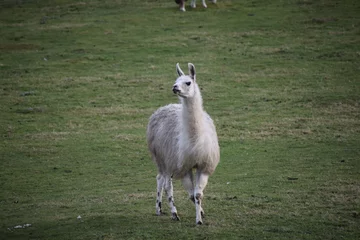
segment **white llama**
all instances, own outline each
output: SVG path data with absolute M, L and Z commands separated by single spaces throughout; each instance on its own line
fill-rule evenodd
M 187 0 L 175 0 L 176 3 L 179 4 L 180 10 L 185 12 L 186 11 L 185 8 L 185 1 Z M 191 0 L 191 6 L 192 8 L 196 8 L 196 0 Z M 206 1 L 204 0 L 202 0 L 202 4 L 204 8 L 207 8 Z M 216 0 L 211 0 L 211 2 L 215 3 L 218 1 Z
M 204 212 L 201 206 L 201 202 L 203 197 L 203 192 L 207 184 L 209 176 L 213 173 L 220 159 L 220 154 L 217 135 L 215 127 L 211 118 L 203 109 L 201 92 L 196 82 L 195 68 L 193 64 L 189 63 L 189 75 L 185 75 L 177 63 L 176 68 L 178 77 L 173 87 L 172 91 L 179 96 L 181 104 L 172 104 L 159 108 L 150 118 L 147 130 L 147 139 L 149 150 L 158 169 L 157 184 L 156 214 L 160 216 L 162 212 L 161 208 L 162 194 L 164 188 L 171 210 L 173 220 L 180 220 L 174 203 L 173 192 L 172 178 L 181 179 L 184 187 L 188 192 L 191 200 L 195 203 L 196 211 L 196 224 L 203 224 L 202 219 Z M 194 187 L 193 169 L 196 169 L 195 182 Z

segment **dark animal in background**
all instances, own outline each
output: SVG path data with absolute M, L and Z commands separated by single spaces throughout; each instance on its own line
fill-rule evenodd
M 186 11 L 185 8 L 185 1 L 187 0 L 175 0 L 176 3 L 179 4 L 180 11 Z M 191 4 L 190 4 L 192 8 L 196 8 L 196 0 L 191 0 Z M 207 7 L 205 0 L 202 0 L 202 4 L 204 8 L 208 8 Z M 217 0 L 210 0 L 211 2 L 216 3 Z

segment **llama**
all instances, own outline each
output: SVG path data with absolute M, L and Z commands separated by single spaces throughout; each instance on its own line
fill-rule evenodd
M 181 179 L 184 187 L 187 191 L 196 208 L 196 223 L 200 225 L 203 223 L 204 212 L 201 206 L 203 196 L 203 192 L 207 184 L 209 176 L 213 173 L 220 159 L 220 151 L 215 127 L 211 118 L 203 109 L 202 98 L 199 87 L 196 82 L 195 66 L 189 62 L 189 75 L 185 75 L 177 63 L 176 68 L 178 76 L 172 90 L 180 99 L 181 104 L 170 104 L 160 108 L 153 113 L 149 120 L 147 131 L 147 140 L 152 159 L 156 164 L 158 169 L 157 184 L 156 215 L 162 215 L 162 210 L 161 206 L 163 190 L 164 188 L 171 210 L 173 220 L 180 220 L 174 203 L 172 178 Z M 196 169 L 195 180 L 193 174 L 193 169 Z
M 187 0 L 175 0 L 176 3 L 179 4 L 180 10 L 184 12 L 186 11 L 185 8 L 185 1 Z M 191 0 L 191 6 L 192 8 L 196 8 L 196 0 Z M 208 8 L 207 7 L 205 0 L 202 0 L 202 4 L 204 8 Z M 216 3 L 217 0 L 211 0 L 211 2 Z

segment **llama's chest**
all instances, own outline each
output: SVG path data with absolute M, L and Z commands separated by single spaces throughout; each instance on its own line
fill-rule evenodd
M 180 146 L 181 156 L 183 159 L 183 161 L 190 162 L 194 163 L 194 165 L 203 163 L 204 162 L 212 161 L 218 154 L 219 150 L 218 143 L 216 135 L 211 137 L 207 135 L 202 135 L 201 137 L 197 138 L 189 139 L 186 141 L 180 141 Z
M 189 169 L 195 168 L 199 169 L 203 172 L 211 175 L 214 171 L 220 159 L 219 151 L 219 147 L 217 141 L 200 141 L 192 143 L 191 142 L 185 147 L 184 145 L 183 151 L 180 151 L 179 155 L 179 160 L 177 164 L 177 171 L 179 174 L 179 176 L 183 176 Z

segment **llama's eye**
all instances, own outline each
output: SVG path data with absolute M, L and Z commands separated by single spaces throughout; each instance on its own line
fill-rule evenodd
M 186 82 L 186 85 L 189 86 L 191 85 L 191 82 Z

